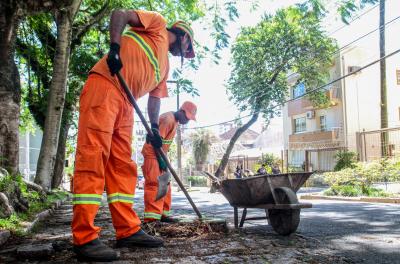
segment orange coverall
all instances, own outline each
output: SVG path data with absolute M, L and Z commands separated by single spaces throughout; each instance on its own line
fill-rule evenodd
M 171 211 L 171 186 L 169 185 L 167 195 L 157 201 L 155 201 L 158 189 L 158 177 L 162 172 L 159 167 L 156 154 L 152 145 L 147 142 L 142 149 L 142 153 L 144 157 L 144 162 L 142 169 L 145 178 L 144 195 L 145 210 L 144 211 L 144 221 L 160 220 L 162 215 L 169 216 Z M 162 147 L 165 153 L 167 153 L 176 133 L 178 122 L 175 118 L 174 112 L 168 112 L 161 115 L 159 119 L 159 128 L 160 134 L 163 139 L 163 145 Z
M 73 188 L 73 216 L 72 225 L 73 241 L 75 245 L 82 245 L 97 238 L 101 228 L 94 225 L 95 216 L 102 201 L 102 195 L 105 187 L 113 225 L 116 230 L 116 238 L 119 239 L 130 236 L 139 230 L 140 220 L 132 207 L 137 176 L 137 167 L 131 158 L 131 145 L 133 125 L 133 108 L 128 101 L 120 85 L 116 76 L 111 76 L 107 65 L 105 56 L 93 67 L 81 93 L 80 100 L 80 112 Z M 166 84 L 169 69 L 168 56 L 168 35 L 165 19 L 156 12 L 136 11 L 143 26 L 139 28 L 129 28 L 130 34 L 124 34 L 121 38 L 121 45 L 120 54 L 123 65 L 121 72 L 136 99 L 150 92 L 151 96 L 162 98 L 168 96 Z

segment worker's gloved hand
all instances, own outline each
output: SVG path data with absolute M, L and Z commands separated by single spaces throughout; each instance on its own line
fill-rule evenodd
M 110 48 L 107 59 L 107 63 L 111 74 L 113 76 L 120 71 L 123 66 L 122 62 L 120 58 L 119 51 L 120 53 L 120 45 L 116 43 L 111 43 Z
M 153 147 L 157 148 L 157 149 L 162 147 L 162 139 L 160 135 L 159 130 L 158 124 L 153 123 L 151 124 L 151 128 L 153 135 L 153 137 L 150 137 L 148 134 L 146 137 L 146 142 L 148 143 L 150 142 Z
M 163 171 L 167 171 L 167 165 L 163 158 L 162 157 L 157 155 L 157 159 L 159 166 L 160 170 Z

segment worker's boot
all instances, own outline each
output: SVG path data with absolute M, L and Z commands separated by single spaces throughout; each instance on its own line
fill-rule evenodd
M 154 236 L 151 236 L 146 233 L 142 230 L 140 229 L 139 231 L 132 235 L 128 237 L 120 239 L 117 240 L 117 247 L 150 247 L 148 248 L 155 247 L 162 247 L 164 244 L 163 240 Z
M 97 239 L 91 241 L 85 244 L 78 246 L 74 245 L 73 250 L 77 256 L 78 260 L 83 261 L 88 261 L 107 262 L 116 260 L 119 258 L 117 252 L 112 249 L 104 244 L 97 238 Z
M 178 223 L 179 221 L 178 219 L 168 216 L 164 216 L 164 215 L 162 216 L 160 221 L 162 222 L 169 223 Z

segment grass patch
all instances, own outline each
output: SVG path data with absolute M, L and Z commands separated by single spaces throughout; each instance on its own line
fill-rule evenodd
M 21 213 L 13 213 L 10 217 L 6 218 L 0 218 L 0 230 L 8 230 L 17 235 L 24 235 L 24 223 L 33 221 L 37 213 L 41 212 L 51 207 L 57 200 L 64 199 L 68 197 L 68 193 L 63 191 L 56 191 L 48 195 L 44 198 L 39 196 L 37 192 L 31 191 L 33 192 L 27 192 L 23 194 L 29 201 L 29 207 L 28 211 Z
M 193 187 L 207 187 L 207 178 L 204 176 L 189 176 L 187 179 L 188 183 L 190 180 L 192 188 Z
M 328 190 L 324 191 L 324 195 L 331 196 L 336 196 L 357 197 L 362 196 L 373 197 L 390 197 L 390 194 L 387 193 L 381 189 L 379 189 L 371 187 L 367 187 L 361 188 L 360 186 L 346 185 L 341 185 L 339 186 L 333 186 L 328 189 Z

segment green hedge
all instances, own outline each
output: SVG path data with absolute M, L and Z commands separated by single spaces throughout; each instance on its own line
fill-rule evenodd
M 330 172 L 324 173 L 325 181 L 331 186 L 347 185 L 360 186 L 370 186 L 374 182 L 392 182 L 400 180 L 400 160 L 396 159 L 388 160 L 385 159 L 383 160 L 365 163 L 363 162 L 359 162 L 355 164 L 354 168 L 348 168 L 335 172 Z
M 331 187 L 323 193 L 326 195 L 331 196 L 340 196 L 355 197 L 360 196 L 379 197 L 388 197 L 391 195 L 380 189 L 370 187 L 366 187 L 362 188 L 359 186 L 344 185 L 342 186 L 337 186 Z
M 400 159 L 382 159 L 382 160 L 371 162 L 356 162 L 352 168 L 346 168 L 336 172 L 330 172 L 324 173 L 324 178 L 330 187 L 325 194 L 330 195 L 357 196 L 363 195 L 368 196 L 389 196 L 384 191 L 371 187 L 372 183 L 377 182 L 394 182 L 400 180 Z
M 191 186 L 198 187 L 206 187 L 207 185 L 207 178 L 204 176 L 189 176 L 187 179 L 188 183 L 189 181 L 191 182 Z

